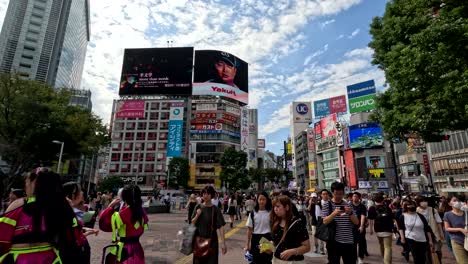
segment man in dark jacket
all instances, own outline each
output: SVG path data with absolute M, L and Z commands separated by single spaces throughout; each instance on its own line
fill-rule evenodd
M 392 238 L 394 223 L 394 216 L 392 211 L 389 207 L 384 204 L 384 198 L 382 194 L 378 194 L 375 198 L 375 205 L 370 207 L 368 212 L 368 216 L 370 227 L 370 234 L 372 235 L 374 230 L 379 240 L 381 254 L 384 259 L 384 264 L 388 264 L 392 263 Z
M 315 250 L 314 253 L 319 254 L 325 254 L 324 249 L 324 242 L 315 237 L 316 229 L 318 222 L 318 217 L 321 217 L 321 210 L 320 201 L 318 201 L 318 197 L 317 193 L 313 193 L 311 194 L 311 198 L 309 201 L 308 211 L 311 217 L 311 224 L 312 236 L 314 239 Z

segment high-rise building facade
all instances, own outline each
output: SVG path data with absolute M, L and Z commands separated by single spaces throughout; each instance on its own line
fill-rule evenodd
M 89 0 L 16 0 L 10 1 L 0 36 L 0 72 L 14 72 L 25 78 L 41 81 L 58 88 L 79 88 L 86 54 L 87 45 L 90 38 L 90 27 Z

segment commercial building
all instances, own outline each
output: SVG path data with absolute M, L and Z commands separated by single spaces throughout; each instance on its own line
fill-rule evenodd
M 300 177 L 304 168 L 301 166 L 304 164 L 298 164 L 298 160 L 299 150 L 298 145 L 301 143 L 296 141 L 296 137 L 308 128 L 312 121 L 312 109 L 311 102 L 292 102 L 290 108 L 290 127 L 292 163 L 291 169 L 293 176 L 294 181 L 292 185 L 299 191 L 303 191 L 309 189 L 309 183 L 307 179 Z M 285 166 L 289 169 L 289 165 Z M 304 160 L 302 159 L 299 163 L 300 163 Z
M 16 0 L 9 3 L 5 19 L 0 36 L 0 72 L 16 73 L 25 78 L 41 81 L 58 88 L 80 88 L 80 85 L 87 47 L 90 37 L 89 0 Z
M 165 186 L 167 173 L 167 157 L 175 151 L 181 156 L 187 157 L 187 146 L 186 148 L 187 131 L 186 127 L 187 121 L 187 100 L 175 99 L 146 99 L 144 100 L 115 100 L 113 104 L 111 135 L 111 142 L 109 168 L 108 176 L 119 176 L 123 178 L 124 182 L 136 182 L 146 189 L 152 189 L 159 186 Z M 176 109 L 181 116 L 182 124 L 181 128 L 174 127 L 174 132 L 171 122 L 178 119 L 172 118 L 172 113 L 177 106 L 182 109 Z
M 76 89 L 66 89 L 71 92 L 70 105 L 78 106 L 91 111 L 92 109 L 92 103 L 91 99 L 92 93 L 90 90 Z
M 450 193 L 468 193 L 468 131 L 464 130 L 465 131 L 455 131 L 443 133 L 451 137 L 449 139 L 440 142 L 427 144 L 429 159 L 431 165 L 432 179 L 435 189 L 439 193 L 447 194 Z

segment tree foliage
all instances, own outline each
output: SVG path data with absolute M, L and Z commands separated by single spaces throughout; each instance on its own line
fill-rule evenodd
M 468 2 L 453 0 L 395 0 L 388 2 L 384 16 L 374 18 L 370 30 L 372 40 L 369 45 L 375 52 L 373 63 L 377 65 L 384 70 L 389 89 L 377 98 L 377 110 L 371 119 L 381 123 L 389 138 L 398 138 L 403 139 L 406 133 L 418 133 L 425 141 L 433 141 L 437 134 L 445 130 L 458 130 L 468 128 Z
M 220 162 L 222 167 L 222 170 L 220 175 L 220 179 L 224 182 L 228 183 L 231 190 L 245 189 L 249 187 L 252 181 L 249 176 L 248 170 L 246 169 L 247 161 L 247 154 L 242 151 L 238 151 L 233 148 L 229 148 L 225 150 Z
M 270 182 L 279 183 L 281 178 L 284 174 L 284 169 L 268 168 L 266 169 L 265 170 L 265 175 L 266 177 Z
M 170 187 L 173 187 L 178 188 L 179 186 L 185 188 L 188 186 L 188 182 L 190 177 L 190 171 L 189 162 L 187 158 L 175 157 L 176 158 L 172 158 L 169 164 L 169 175 L 170 179 L 169 183 Z
M 109 138 L 106 128 L 98 117 L 89 111 L 76 106 L 69 105 L 70 97 L 70 92 L 66 90 L 56 90 L 40 82 L 22 79 L 16 75 L 6 74 L 0 74 L 0 154 L 3 160 L 7 161 L 10 166 L 9 178 L 31 169 L 34 165 L 49 165 L 57 160 L 60 146 L 51 142 L 55 140 L 65 142 L 63 159 L 81 154 L 88 154 L 92 152 L 96 152 L 99 147 L 108 142 Z
M 99 184 L 98 191 L 103 192 L 111 191 L 113 192 L 117 192 L 120 187 L 121 189 L 124 185 L 124 182 L 122 178 L 118 176 L 111 176 L 113 177 L 108 177 L 102 180 Z

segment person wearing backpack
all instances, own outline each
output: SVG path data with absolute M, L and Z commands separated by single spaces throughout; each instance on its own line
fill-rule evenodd
M 270 213 L 272 209 L 272 201 L 265 192 L 262 192 L 257 195 L 257 200 L 253 211 L 249 214 L 247 219 L 246 226 L 248 228 L 247 237 L 247 242 L 245 250 L 251 253 L 253 258 L 251 264 L 268 264 L 272 262 L 272 255 L 267 253 L 260 253 L 259 246 L 259 242 L 263 237 L 270 241 L 272 240 L 271 232 Z
M 392 211 L 389 207 L 384 204 L 384 198 L 382 194 L 377 194 L 375 198 L 375 204 L 369 208 L 368 214 L 370 233 L 371 236 L 375 232 L 379 242 L 381 255 L 384 259 L 384 264 L 392 264 L 392 235 L 394 224 L 394 216 Z
M 364 263 L 364 256 L 368 254 L 367 250 L 366 231 L 367 218 L 368 214 L 367 209 L 361 202 L 361 194 L 358 192 L 354 192 L 352 196 L 352 200 L 350 204 L 359 221 L 359 225 L 355 227 L 355 235 L 357 240 L 358 248 L 358 263 L 360 264 Z
M 431 229 L 432 239 L 433 239 L 435 251 L 437 255 L 439 262 L 441 262 L 442 256 L 442 241 L 445 240 L 444 233 L 442 229 L 442 220 L 437 212 L 434 208 L 429 206 L 427 198 L 419 195 L 416 199 L 417 206 L 418 204 L 417 212 L 425 217 Z M 432 263 L 431 259 L 433 255 L 429 254 L 426 256 L 427 260 L 426 263 Z
M 427 221 L 424 216 L 416 212 L 416 202 L 408 200 L 403 203 L 404 212 L 398 221 L 398 226 L 401 237 L 401 244 L 407 244 L 412 255 L 413 256 L 414 264 L 426 264 L 426 256 L 428 249 L 428 243 L 430 247 L 430 250 L 434 250 L 434 248 L 431 234 L 431 230 L 429 226 Z

